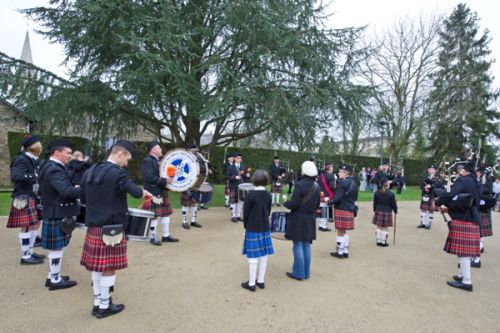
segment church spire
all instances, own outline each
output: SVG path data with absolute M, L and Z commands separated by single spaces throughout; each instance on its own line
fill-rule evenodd
M 24 61 L 32 64 L 33 63 L 31 49 L 29 37 L 29 31 L 27 31 L 20 59 Z

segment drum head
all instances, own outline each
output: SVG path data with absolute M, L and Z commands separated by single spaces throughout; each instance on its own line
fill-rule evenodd
M 135 216 L 151 218 L 155 217 L 155 215 L 153 212 L 146 210 L 138 209 L 134 208 L 130 208 L 128 209 L 130 217 L 131 216 Z
M 203 182 L 199 187 L 195 189 L 197 191 L 206 193 L 207 192 L 213 192 L 213 187 L 210 183 L 206 182 Z
M 238 185 L 238 189 L 244 191 L 249 191 L 255 189 L 255 185 L 254 185 L 251 183 L 243 183 Z
M 167 168 L 170 166 L 174 166 L 176 170 L 173 182 L 170 184 L 166 184 L 168 189 L 175 192 L 184 192 L 200 185 L 205 179 L 207 175 L 208 169 L 206 166 L 206 161 L 202 157 L 200 153 L 196 155 L 184 149 L 176 149 L 167 153 L 160 163 L 160 176 L 167 179 Z

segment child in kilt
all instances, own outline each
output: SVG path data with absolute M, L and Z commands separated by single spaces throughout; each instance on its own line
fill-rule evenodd
M 259 288 L 264 289 L 264 280 L 267 264 L 268 255 L 274 254 L 273 246 L 270 235 L 270 226 L 269 219 L 272 203 L 272 198 L 270 193 L 265 190 L 265 186 L 269 183 L 269 176 L 267 172 L 263 170 L 256 170 L 252 178 L 252 183 L 257 187 L 246 195 L 244 203 L 243 212 L 244 216 L 243 220 L 245 231 L 242 254 L 247 256 L 249 267 L 249 280 L 241 284 L 242 287 L 253 292 L 256 290 L 256 284 Z M 258 269 L 258 279 L 257 276 L 257 267 Z
M 388 247 L 388 227 L 393 227 L 392 212 L 396 214 L 398 209 L 394 193 L 390 189 L 390 181 L 386 178 L 382 178 L 381 183 L 381 187 L 374 195 L 373 204 L 374 214 L 372 222 L 376 227 L 376 236 L 377 246 Z

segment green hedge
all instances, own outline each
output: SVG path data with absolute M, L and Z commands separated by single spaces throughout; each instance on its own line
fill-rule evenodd
M 225 158 L 225 151 L 232 152 L 241 152 L 243 156 L 243 163 L 248 167 L 254 169 L 261 169 L 268 170 L 273 160 L 275 153 L 279 155 L 282 160 L 288 160 L 291 168 L 295 171 L 299 170 L 302 162 L 310 159 L 312 154 L 308 152 L 298 152 L 269 149 L 241 148 L 229 147 L 226 149 L 218 146 L 213 148 L 211 154 L 212 174 L 209 178 L 209 182 L 217 184 L 224 183 L 223 166 Z M 336 170 L 341 163 L 349 163 L 355 168 L 355 172 L 358 173 L 362 167 L 378 167 L 380 159 L 376 157 L 355 156 L 345 155 L 342 158 L 340 155 L 314 154 L 315 159 L 333 162 Z M 407 185 L 418 185 L 425 172 L 428 161 L 424 160 L 404 160 L 405 172 L 405 176 Z M 142 179 L 140 171 L 140 163 L 147 154 L 146 142 L 135 142 L 138 153 L 135 159 L 129 162 L 128 171 L 130 176 L 138 183 L 142 183 Z M 104 158 L 105 151 L 102 148 L 86 139 L 77 137 L 64 137 L 75 142 L 75 149 L 80 150 L 85 152 L 92 151 L 92 161 L 99 161 Z M 23 133 L 13 132 L 9 132 L 8 136 L 9 148 L 11 159 L 19 152 L 21 145 L 20 143 L 23 137 Z M 38 135 L 45 146 L 55 136 L 42 135 Z M 163 151 L 166 152 L 174 147 L 171 145 L 163 145 Z

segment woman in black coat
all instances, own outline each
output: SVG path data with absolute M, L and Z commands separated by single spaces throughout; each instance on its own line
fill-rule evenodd
M 293 241 L 293 248 L 294 262 L 292 268 L 292 272 L 287 272 L 287 276 L 294 279 L 300 280 L 309 278 L 310 274 L 311 250 L 310 246 L 312 241 L 316 239 L 316 231 L 315 227 L 316 211 L 320 203 L 320 192 L 319 187 L 315 180 L 318 173 L 315 165 L 312 161 L 307 161 L 302 164 L 302 176 L 297 182 L 290 200 L 285 202 L 284 206 L 291 210 L 287 224 L 287 229 L 285 234 L 285 238 Z
M 91 165 L 88 161 L 88 157 L 84 158 L 82 153 L 79 151 L 74 151 L 72 159 L 69 164 L 68 169 L 72 183 L 75 185 L 81 185 L 81 180 L 83 175 L 86 170 L 90 168 Z

